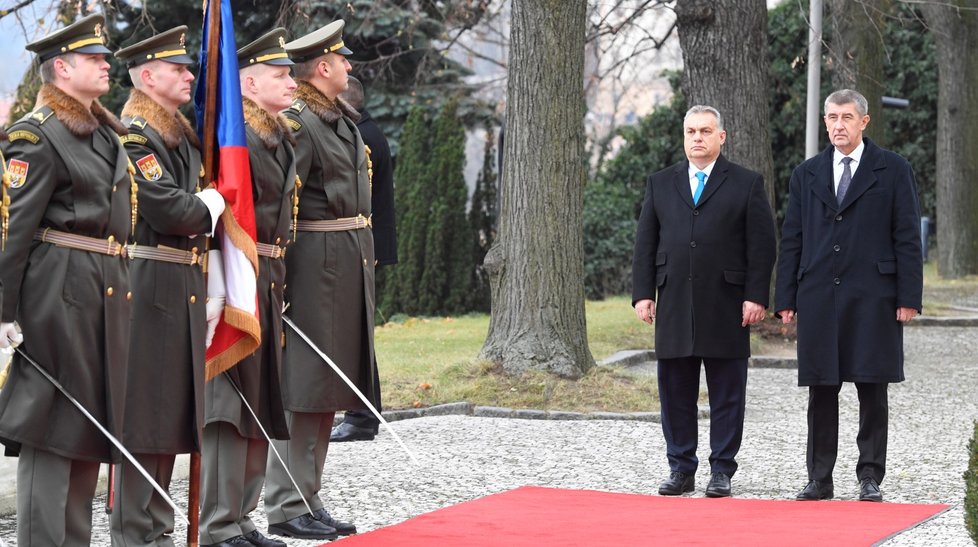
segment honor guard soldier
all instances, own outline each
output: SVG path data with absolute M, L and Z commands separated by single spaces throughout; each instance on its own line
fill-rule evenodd
M 134 289 L 123 443 L 163 488 L 168 488 L 176 455 L 200 450 L 200 434 L 203 426 L 204 358 L 209 308 L 224 304 L 216 297 L 207 306 L 204 267 L 208 238 L 224 208 L 224 200 L 215 189 L 200 190 L 202 169 L 198 138 L 177 107 L 190 101 L 193 75 L 187 68 L 192 62 L 185 49 L 186 26 L 180 26 L 117 51 L 116 57 L 127 64 L 134 88 L 122 111 L 122 120 L 130 132 L 124 139 L 126 152 L 136 168 L 135 174 L 142 200 L 134 244 L 130 246 L 131 278 Z M 172 545 L 173 511 L 133 466 L 125 463 L 117 470 L 112 525 L 112 545 Z
M 109 440 L 73 404 L 72 397 L 115 437 L 121 437 L 128 351 L 130 295 L 125 247 L 134 223 L 136 197 L 127 157 L 118 136 L 126 131 L 96 100 L 110 89 L 102 15 L 90 15 L 25 47 L 35 53 L 43 84 L 38 93 L 36 110 L 9 127 L 9 141 L 3 150 L 11 180 L 8 233 L 4 252 L 0 253 L 0 273 L 5 291 L 0 326 L 0 347 L 18 341 L 15 320 L 23 331 L 22 350 L 65 388 L 62 392 L 21 354 L 15 354 L 7 382 L 0 395 L 0 435 L 9 455 L 19 453 L 17 480 L 17 545 L 28 546 L 90 545 L 92 508 L 100 463 L 118 460 Z
M 295 101 L 285 113 L 296 137 L 297 174 L 302 182 L 295 238 L 286 256 L 288 315 L 319 349 L 326 351 L 342 371 L 364 394 L 373 392 L 374 264 L 373 240 L 370 228 L 371 201 L 365 148 L 355 124 L 357 112 L 337 96 L 347 88 L 350 66 L 342 37 L 343 21 L 337 21 L 285 45 L 296 64 L 293 71 L 299 81 Z M 270 532 L 293 537 L 327 539 L 356 532 L 354 525 L 334 520 L 323 506 L 319 493 L 332 423 L 337 410 L 363 408 L 358 398 L 303 339 L 287 329 L 283 371 L 283 394 L 291 439 L 274 443 L 284 457 L 302 492 L 297 492 L 277 461 L 269 460 L 265 500 Z M 303 498 L 308 501 L 314 513 L 308 513 Z
M 203 545 L 285 547 L 285 543 L 264 537 L 248 515 L 257 507 L 264 481 L 268 442 L 262 430 L 274 439 L 288 439 L 280 382 L 282 351 L 282 315 L 286 271 L 284 259 L 286 246 L 292 238 L 291 225 L 298 197 L 292 132 L 281 112 L 291 105 L 296 84 L 289 74 L 293 63 L 284 49 L 286 30 L 278 27 L 237 52 L 255 210 L 259 277 L 257 282 L 262 345 L 254 353 L 208 383 L 205 398 L 206 423 L 203 436 L 200 540 Z M 273 456 L 271 466 L 282 465 Z

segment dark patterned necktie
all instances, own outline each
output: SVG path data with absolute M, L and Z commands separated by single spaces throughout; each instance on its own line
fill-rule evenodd
M 854 159 L 850 157 L 845 157 L 841 160 L 844 166 L 844 169 L 840 179 L 839 185 L 836 193 L 837 195 L 837 201 L 840 206 L 842 202 L 851 183 L 852 177 L 850 166 L 850 164 Z

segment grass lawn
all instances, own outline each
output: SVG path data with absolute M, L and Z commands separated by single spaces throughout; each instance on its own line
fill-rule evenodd
M 393 409 L 465 401 L 479 405 L 575 411 L 649 411 L 658 408 L 655 378 L 636 376 L 607 367 L 596 367 L 579 381 L 564 380 L 542 373 L 529 373 L 519 376 L 505 375 L 492 364 L 478 358 L 488 327 L 489 315 L 474 314 L 459 317 L 435 318 L 411 318 L 402 323 L 389 323 L 377 328 L 375 337 L 385 408 Z M 593 355 L 598 362 L 621 349 L 652 347 L 652 329 L 636 320 L 627 297 L 616 297 L 600 302 L 588 302 L 586 307 L 589 343 Z

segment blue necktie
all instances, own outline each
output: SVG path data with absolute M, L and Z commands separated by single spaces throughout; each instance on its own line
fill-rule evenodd
M 844 166 L 844 169 L 840 179 L 839 185 L 837 189 L 837 201 L 840 206 L 843 201 L 844 197 L 850 185 L 852 178 L 850 164 L 854 159 L 850 157 L 845 157 L 841 160 Z
M 705 187 L 705 180 L 707 176 L 705 172 L 700 171 L 700 172 L 695 173 L 695 176 L 698 180 L 698 184 L 692 198 L 694 205 L 697 205 L 700 198 Z

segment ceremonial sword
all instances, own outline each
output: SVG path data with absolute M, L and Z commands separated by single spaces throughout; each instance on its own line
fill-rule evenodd
M 167 493 L 149 474 L 138 462 L 130 452 L 123 446 L 121 442 L 105 429 L 91 413 L 52 376 L 23 350 L 19 346 L 13 349 L 18 353 L 68 399 L 123 455 L 163 498 L 166 503 L 189 525 L 189 519 L 178 507 Z

